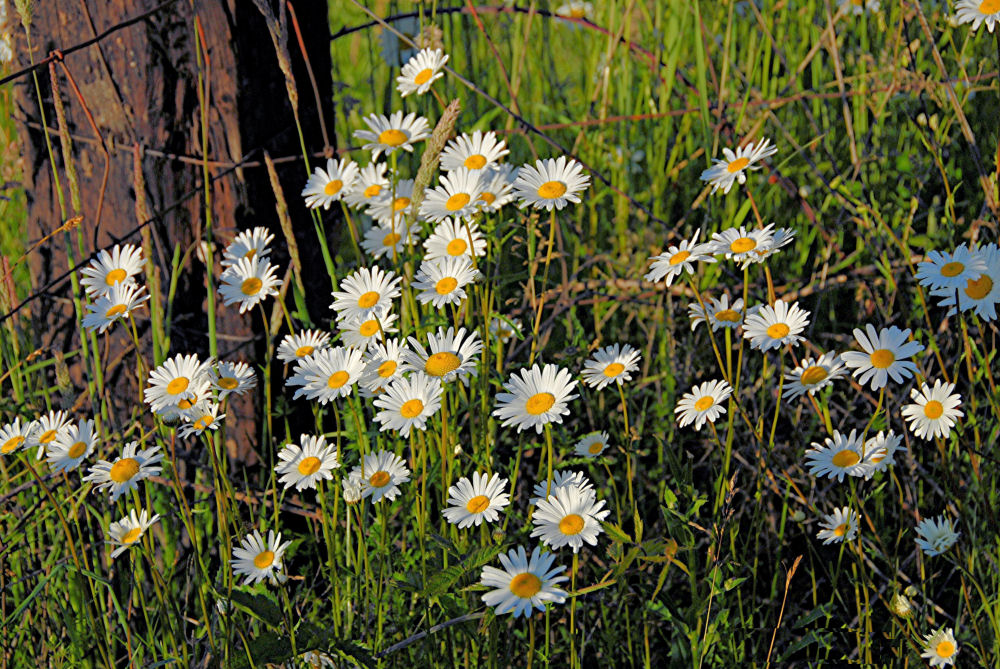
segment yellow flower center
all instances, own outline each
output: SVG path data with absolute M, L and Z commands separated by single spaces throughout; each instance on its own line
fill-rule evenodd
M 479 495 L 470 499 L 467 503 L 466 508 L 468 512 L 476 514 L 481 513 L 489 507 L 490 503 L 490 499 L 484 495 Z
M 247 296 L 253 296 L 258 294 L 262 287 L 262 281 L 256 277 L 250 277 L 242 282 L 241 287 L 241 292 Z
M 738 322 L 740 319 L 740 315 L 737 311 L 730 309 L 727 309 L 716 312 L 715 317 L 717 321 L 734 322 Z
M 121 541 L 122 544 L 131 544 L 136 542 L 140 538 L 142 534 L 142 530 L 139 526 L 130 530 L 122 536 Z
M 924 413 L 927 418 L 933 420 L 940 418 L 943 415 L 944 411 L 943 405 L 939 401 L 931 400 L 924 405 Z
M 464 161 L 464 165 L 466 168 L 475 170 L 482 169 L 486 165 L 487 161 L 486 157 L 481 154 L 473 154 Z
M 801 374 L 800 378 L 801 384 L 809 386 L 814 385 L 822 381 L 827 378 L 828 374 L 827 370 L 823 366 L 815 365 L 809 367 Z
M 586 17 L 586 11 L 584 7 L 574 7 L 570 9 L 569 14 L 568 13 L 569 18 L 577 19 L 581 19 Z
M 19 448 L 24 441 L 25 440 L 23 436 L 18 435 L 7 440 L 0 449 L 3 454 L 7 454 L 12 452 Z
M 749 237 L 742 237 L 733 241 L 730 245 L 730 251 L 734 253 L 746 253 L 757 247 L 757 241 Z
M 106 285 L 111 286 L 126 279 L 127 277 L 127 272 L 123 269 L 117 268 L 108 272 L 105 277 L 105 281 Z
M 860 460 L 860 456 L 855 451 L 848 449 L 844 449 L 834 455 L 831 461 L 834 466 L 841 468 L 846 468 L 856 465 Z
M 588 452 L 592 455 L 596 455 L 603 451 L 604 446 L 603 442 L 597 441 L 589 445 Z
M 945 640 L 938 643 L 935 650 L 938 656 L 944 658 L 948 658 L 952 656 L 956 649 L 955 644 L 947 640 Z M 999 8 L 994 10 L 995 11 L 1000 10 L 1000 0 L 994 0 L 994 4 Z M 985 6 L 986 2 L 982 4 Z M 987 0 L 988 3 L 991 0 Z
M 984 0 L 979 7 L 979 12 L 983 14 L 991 14 L 995 13 L 1000 12 L 1000 0 Z
M 380 298 L 380 294 L 375 291 L 370 291 L 361 295 L 358 299 L 357 304 L 359 308 L 366 309 L 371 308 L 377 304 Z
M 445 277 L 437 282 L 435 285 L 435 291 L 440 295 L 445 295 L 449 294 L 457 288 L 458 283 L 456 279 L 452 277 Z
M 559 181 L 549 181 L 542 184 L 537 191 L 538 196 L 545 199 L 555 199 L 563 196 L 567 191 L 567 186 Z
M 372 487 L 385 487 L 390 481 L 390 475 L 385 471 L 378 471 L 370 477 L 369 482 Z
M 960 274 L 964 271 L 965 267 L 962 263 L 953 261 L 942 266 L 940 270 L 941 275 L 949 278 L 954 277 Z
M 193 426 L 196 430 L 203 431 L 207 429 L 211 426 L 214 421 L 214 417 L 209 414 L 205 414 L 200 418 L 193 423 Z
M 189 409 L 194 406 L 195 400 L 193 399 L 184 399 L 178 402 L 178 408 L 185 410 Z
M 397 233 L 390 233 L 383 238 L 382 242 L 383 246 L 390 247 L 395 246 L 401 239 L 401 235 Z
M 82 441 L 78 441 L 69 448 L 67 452 L 67 456 L 74 459 L 79 458 L 85 452 L 86 448 L 86 443 Z
M 397 362 L 393 360 L 387 360 L 380 365 L 377 370 L 378 375 L 382 378 L 389 378 L 395 373 L 397 366 Z
M 531 598 L 541 590 L 542 584 L 541 580 L 533 574 L 527 572 L 514 576 L 511 580 L 509 586 L 510 591 L 517 597 L 523 599 Z
M 414 78 L 414 83 L 419 86 L 427 82 L 433 75 L 433 70 L 429 68 L 425 68 L 425 69 L 419 72 Z
M 363 194 L 366 199 L 370 199 L 375 197 L 379 195 L 383 187 L 379 184 L 372 184 L 364 189 Z
M 425 364 L 425 372 L 436 377 L 442 377 L 458 368 L 461 364 L 461 359 L 453 353 L 447 352 L 440 352 L 429 356 Z
M 619 362 L 615 362 L 610 364 L 603 370 L 603 374 L 607 377 L 611 378 L 615 377 L 619 375 L 625 370 L 625 366 Z
M 401 211 L 410 205 L 411 201 L 409 197 L 398 197 L 394 200 L 393 207 L 393 211 L 397 212 Z
M 256 556 L 253 561 L 255 567 L 259 569 L 265 569 L 271 566 L 274 561 L 274 551 L 266 550 Z
M 327 384 L 330 389 L 337 389 L 343 386 L 349 381 L 350 377 L 348 372 L 341 370 L 331 375 L 328 379 L 328 383 Z
M 298 463 L 298 472 L 303 476 L 310 476 L 320 469 L 321 462 L 318 457 L 311 456 L 305 458 Z
M 400 146 L 406 142 L 408 138 L 407 134 L 400 130 L 396 129 L 388 129 L 381 132 L 378 138 L 378 143 L 389 146 L 394 147 Z
M 105 315 L 107 319 L 113 319 L 123 314 L 128 310 L 124 304 L 116 304 L 107 310 Z
M 750 160 L 746 157 L 742 157 L 730 162 L 727 166 L 727 171 L 730 173 L 735 173 L 740 171 L 746 168 L 749 164 Z
M 546 392 L 542 392 L 532 396 L 526 401 L 525 410 L 532 415 L 539 415 L 546 412 L 552 408 L 555 402 L 555 398 L 553 394 Z
M 315 348 L 310 345 L 304 345 L 297 348 L 295 352 L 296 357 L 305 357 L 310 355 L 314 352 Z
M 418 399 L 411 399 L 404 403 L 400 408 L 400 414 L 405 418 L 410 419 L 420 415 L 424 408 L 424 405 L 422 401 Z
M 488 205 L 492 204 L 496 199 L 496 195 L 492 193 L 488 192 L 483 192 L 478 199 Z
M 222 377 L 217 382 L 218 386 L 225 390 L 232 390 L 236 388 L 239 384 L 238 378 L 230 377 Z
M 445 204 L 446 209 L 453 212 L 462 209 L 470 202 L 471 198 L 467 193 L 457 193 L 448 198 Z
M 781 339 L 789 335 L 790 329 L 786 323 L 775 323 L 768 327 L 766 331 L 767 335 L 773 339 Z
M 140 464 L 135 458 L 123 458 L 115 462 L 111 467 L 109 472 L 109 476 L 112 481 L 116 483 L 124 483 L 132 479 L 140 471 Z
M 678 265 L 688 259 L 691 255 L 690 251 L 685 250 L 675 253 L 669 260 L 669 264 L 672 266 Z
M 189 379 L 182 376 L 174 379 L 169 382 L 166 387 L 166 392 L 174 396 L 183 392 L 189 387 Z
M 580 533 L 584 526 L 584 520 L 579 514 L 569 514 L 561 519 L 559 523 L 559 528 L 560 532 L 566 535 L 575 535 Z
M 333 196 L 337 194 L 342 189 L 343 185 L 343 181 L 339 179 L 335 179 L 328 182 L 324 187 L 324 194 L 328 196 Z
M 469 245 L 462 239 L 456 238 L 449 242 L 446 248 L 447 253 L 452 256 L 458 256 L 464 254 Z
M 359 329 L 360 334 L 365 337 L 370 337 L 374 335 L 378 330 L 378 322 L 373 319 L 362 323 Z
M 703 396 L 694 403 L 694 408 L 698 411 L 705 411 L 714 405 L 715 401 L 713 396 Z
M 885 369 L 891 366 L 895 361 L 895 356 L 893 352 L 887 349 L 878 349 L 871 354 L 870 359 L 872 366 L 879 369 Z
M 833 529 L 833 534 L 838 537 L 842 537 L 846 535 L 847 529 L 847 523 L 842 523 Z
M 984 274 L 978 280 L 968 280 L 965 292 L 967 296 L 974 300 L 980 300 L 986 297 L 993 289 L 993 281 L 988 275 Z
M 51 443 L 55 438 L 58 432 L 54 429 L 50 429 L 43 433 L 39 438 L 39 443 L 44 444 Z

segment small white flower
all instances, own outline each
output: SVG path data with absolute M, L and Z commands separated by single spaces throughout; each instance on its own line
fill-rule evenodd
M 904 406 L 901 412 L 915 436 L 930 441 L 936 437 L 947 438 L 956 419 L 964 415 L 958 408 L 962 402 L 960 394 L 952 394 L 955 388 L 954 383 L 943 383 L 939 380 L 935 380 L 933 387 L 924 382 L 919 389 L 912 389 L 910 396 L 914 403 Z
M 821 529 L 817 534 L 817 538 L 822 539 L 824 544 L 839 543 L 852 540 L 857 536 L 858 528 L 858 514 L 849 507 L 836 508 L 832 514 L 824 516 L 820 524 Z
M 712 251 L 709 245 L 696 243 L 701 232 L 697 230 L 690 240 L 685 239 L 681 241 L 679 245 L 669 247 L 665 253 L 649 258 L 652 263 L 650 270 L 643 278 L 647 281 L 654 283 L 665 279 L 665 285 L 670 286 L 675 278 L 680 276 L 685 272 L 692 275 L 695 270 L 694 262 L 702 262 L 713 263 L 717 260 L 711 255 Z
M 327 159 L 326 170 L 316 166 L 313 173 L 309 178 L 301 194 L 307 207 L 315 209 L 321 207 L 326 211 L 335 202 L 341 200 L 346 194 L 352 190 L 359 173 L 358 165 L 348 158 L 342 158 L 339 162 L 332 157 Z
M 769 140 L 765 138 L 756 145 L 752 142 L 734 152 L 728 148 L 722 149 L 726 160 L 713 159 L 713 165 L 701 173 L 700 179 L 710 183 L 713 193 L 721 190 L 725 193 L 729 192 L 735 182 L 742 184 L 746 182 L 746 171 L 760 169 L 756 163 L 777 153 L 777 147 L 769 145 Z
M 435 49 L 423 48 L 402 67 L 401 76 L 397 77 L 397 88 L 403 98 L 413 93 L 421 95 L 429 91 L 432 84 L 444 75 L 442 69 L 449 58 L 441 49 Z
M 693 423 L 698 431 L 706 421 L 712 423 L 721 415 L 727 412 L 723 402 L 733 393 L 730 385 L 725 381 L 711 380 L 696 386 L 682 397 L 675 407 L 675 411 L 679 419 L 678 423 L 681 428 Z
M 919 548 L 928 556 L 936 556 L 945 552 L 956 542 L 961 533 L 955 531 L 951 520 L 943 515 L 936 518 L 927 518 L 920 522 L 916 528 L 917 537 L 916 542 Z
M 327 445 L 323 435 L 315 436 L 302 434 L 300 438 L 300 444 L 288 444 L 277 454 L 281 461 L 275 468 L 275 472 L 280 475 L 279 482 L 283 484 L 286 490 L 293 487 L 297 490 L 316 489 L 319 480 L 329 480 L 333 478 L 332 470 L 340 467 L 336 445 Z
M 509 504 L 509 495 L 503 492 L 509 481 L 495 473 L 491 477 L 475 472 L 471 480 L 463 477 L 448 489 L 448 508 L 442 512 L 447 521 L 463 529 L 474 525 L 479 526 L 484 522 L 496 522 L 501 511 Z

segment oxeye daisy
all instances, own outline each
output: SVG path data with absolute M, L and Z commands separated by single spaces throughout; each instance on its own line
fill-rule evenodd
M 723 294 L 720 299 L 709 298 L 705 303 L 705 309 L 696 301 L 688 306 L 689 316 L 692 322 L 691 328 L 694 332 L 700 323 L 705 322 L 711 325 L 713 331 L 723 328 L 735 329 L 743 323 L 743 313 L 744 307 L 742 298 L 738 298 L 730 305 L 728 295 Z
M 695 386 L 679 400 L 674 411 L 678 416 L 678 423 L 681 428 L 693 423 L 698 431 L 706 421 L 712 423 L 721 415 L 727 412 L 723 402 L 733 393 L 730 385 L 725 381 L 711 380 Z
M 955 664 L 955 656 L 959 650 L 954 636 L 952 628 L 941 628 L 925 636 L 921 657 L 928 660 L 931 667 L 942 667 Z
M 542 554 L 536 546 L 529 557 L 523 547 L 519 547 L 499 556 L 503 569 L 487 566 L 483 567 L 480 584 L 492 589 L 482 595 L 482 600 L 486 605 L 494 608 L 495 616 L 513 612 L 514 616 L 530 617 L 535 609 L 544 610 L 546 602 L 563 603 L 568 593 L 554 586 L 569 579 L 558 575 L 565 570 L 565 566 L 553 567 L 554 554 L 550 553 Z
M 504 385 L 507 392 L 497 393 L 496 398 L 498 405 L 491 414 L 502 420 L 502 426 L 517 426 L 518 433 L 533 426 L 539 435 L 543 430 L 543 426 L 551 422 L 562 423 L 562 416 L 570 413 L 567 403 L 579 396 L 573 392 L 577 382 L 573 379 L 568 371 L 552 364 L 547 364 L 541 367 L 536 363 L 532 368 L 520 370 L 520 378 L 515 372 Z
M 354 348 L 365 352 L 369 346 L 383 339 L 385 335 L 393 334 L 399 331 L 392 324 L 399 318 L 396 314 L 388 313 L 379 318 L 370 318 L 366 320 L 357 319 L 339 322 L 338 326 L 341 336 L 342 343 L 349 348 Z
M 540 537 L 541 541 L 554 550 L 569 545 L 575 554 L 585 544 L 596 545 L 598 536 L 603 530 L 601 522 L 611 511 L 603 508 L 605 501 L 597 500 L 593 494 L 588 494 L 573 486 L 563 486 L 555 490 L 547 499 L 539 501 L 532 516 L 532 521 L 534 526 L 531 537 Z
M 358 381 L 363 370 L 362 351 L 343 347 L 320 350 L 307 358 L 301 359 L 296 363 L 295 372 L 285 383 L 290 386 L 297 385 L 303 386 L 294 393 L 293 400 L 303 395 L 308 399 L 315 400 L 324 405 L 333 400 L 350 394 L 354 384 Z
M 365 366 L 359 384 L 364 389 L 371 393 L 376 394 L 384 391 L 386 387 L 393 379 L 400 378 L 402 372 L 405 367 L 403 356 L 405 349 L 398 339 L 388 339 L 383 343 L 374 343 L 368 350 L 364 362 Z
M 159 513 L 150 518 L 146 510 L 141 510 L 137 516 L 135 509 L 131 509 L 129 515 L 109 525 L 107 532 L 109 542 L 116 547 L 111 554 L 112 560 L 138 543 L 145 532 L 160 519 Z
M 185 399 L 192 403 L 208 394 L 211 384 L 209 372 L 213 361 L 201 362 L 195 354 L 186 355 L 178 354 L 166 361 L 150 372 L 147 386 L 144 392 L 144 400 L 154 412 L 159 413 L 166 409 L 177 408 Z
M 443 76 L 442 69 L 449 58 L 441 49 L 434 49 L 424 48 L 418 52 L 402 67 L 401 76 L 397 77 L 397 89 L 403 98 L 414 93 L 421 95 L 429 91 L 432 83 Z
M 423 261 L 415 278 L 411 285 L 414 290 L 420 291 L 415 295 L 422 305 L 430 303 L 435 309 L 441 309 L 450 304 L 459 305 L 468 297 L 464 288 L 475 280 L 480 273 L 473 267 L 471 259 L 467 256 L 460 256 Z
M 281 462 L 275 466 L 275 472 L 280 475 L 279 482 L 283 484 L 286 490 L 293 488 L 299 491 L 306 489 L 316 489 L 319 480 L 329 480 L 333 478 L 332 470 L 341 467 L 337 454 L 336 444 L 327 445 L 324 435 L 314 436 L 302 434 L 300 438 L 300 444 L 288 444 L 277 454 Z
M 874 12 L 880 10 L 880 4 L 879 0 L 838 0 L 838 5 L 840 12 L 847 14 L 849 13 L 858 16 L 862 15 L 866 10 Z
M 36 459 L 40 459 L 46 451 L 57 439 L 65 434 L 71 425 L 70 417 L 63 411 L 49 411 L 36 421 L 36 429 L 24 447 L 38 446 Z
M 589 19 L 593 14 L 593 3 L 581 0 L 571 0 L 570 2 L 564 3 L 555 9 L 555 14 L 560 17 L 575 19 Z
M 771 349 L 779 349 L 786 345 L 794 346 L 804 339 L 800 334 L 808 324 L 810 312 L 799 308 L 797 301 L 790 304 L 777 299 L 773 305 L 764 305 L 757 313 L 747 316 L 744 325 L 743 337 L 751 341 L 751 347 L 765 352 Z
M 741 184 L 746 183 L 746 171 L 761 169 L 756 163 L 777 153 L 777 147 L 769 145 L 769 140 L 765 138 L 755 145 L 752 142 L 734 152 L 728 148 L 723 148 L 724 160 L 713 159 L 713 165 L 701 173 L 700 179 L 709 183 L 712 187 L 712 193 L 722 190 L 726 194 L 737 181 Z
M 794 238 L 796 234 L 794 230 L 786 228 L 782 228 L 774 230 L 768 243 L 759 246 L 751 252 L 750 257 L 755 258 L 755 262 L 760 263 L 776 253 L 783 247 L 790 243 Z M 774 225 L 770 224 L 763 229 L 769 231 Z
M 876 469 L 866 456 L 864 443 L 855 429 L 847 436 L 834 429 L 833 438 L 827 437 L 824 444 L 813 443 L 811 449 L 807 450 L 805 455 L 810 474 L 817 477 L 837 478 L 841 482 L 845 475 L 869 479 Z
M 915 530 L 918 537 L 916 541 L 919 548 L 927 555 L 933 557 L 945 552 L 956 542 L 961 533 L 955 531 L 951 520 L 943 515 L 936 517 L 925 519 L 918 524 Z
M 693 274 L 695 270 L 694 262 L 716 262 L 707 244 L 696 243 L 701 232 L 697 230 L 690 240 L 682 240 L 679 245 L 669 247 L 667 251 L 661 254 L 650 258 L 652 262 L 650 270 L 643 278 L 647 281 L 654 283 L 665 279 L 665 285 L 670 286 L 675 278 L 680 276 L 685 272 Z
M 888 433 L 881 431 L 865 442 L 865 459 L 871 463 L 875 471 L 884 471 L 895 464 L 894 456 L 897 452 L 907 450 L 902 444 L 902 436 L 889 429 Z
M 595 458 L 600 456 L 607 449 L 610 439 L 608 432 L 598 432 L 594 431 L 586 435 L 577 442 L 574 448 L 576 455 L 588 458 Z
M 534 166 L 526 165 L 520 168 L 514 185 L 515 197 L 521 201 L 520 208 L 524 208 L 530 205 L 537 209 L 560 210 L 569 203 L 577 203 L 581 201 L 579 194 L 590 185 L 590 176 L 584 173 L 582 165 L 577 161 L 563 156 L 556 159 L 537 160 Z
M 375 415 L 375 421 L 381 424 L 380 431 L 395 430 L 403 437 L 408 437 L 412 428 L 424 431 L 427 419 L 441 408 L 442 382 L 418 371 L 407 378 L 399 377 L 388 383 L 383 392 L 374 399 L 374 404 L 379 410 Z
M 218 429 L 221 421 L 227 415 L 218 413 L 220 407 L 219 403 L 204 399 L 196 403 L 190 408 L 182 412 L 181 416 L 183 423 L 178 430 L 178 434 L 182 439 L 193 435 L 197 436 L 209 431 L 214 431 Z
M 995 27 L 1000 21 L 1000 0 L 958 0 L 956 4 L 956 19 L 959 24 L 971 23 L 974 31 L 979 29 L 980 25 L 985 24 L 989 32 L 993 33 Z
M 403 223 L 413 211 L 413 195 L 414 181 L 410 179 L 402 179 L 397 182 L 394 187 L 384 190 L 382 195 L 375 199 L 365 212 L 384 226 L 399 230 L 403 229 Z
M 67 472 L 76 468 L 91 454 L 99 440 L 95 432 L 95 425 L 93 419 L 88 419 L 76 424 L 71 424 L 57 436 L 55 442 L 46 449 L 46 460 L 52 473 Z
M 342 199 L 346 194 L 352 190 L 359 173 L 359 169 L 356 163 L 348 158 L 342 158 L 339 162 L 332 157 L 327 159 L 326 170 L 316 166 L 301 193 L 307 207 L 315 209 L 321 207 L 326 211 L 335 202 Z
M 954 383 L 943 383 L 939 380 L 935 380 L 933 387 L 924 382 L 919 389 L 912 389 L 910 396 L 914 402 L 903 407 L 901 412 L 915 436 L 930 441 L 936 437 L 947 438 L 956 419 L 964 415 L 958 408 L 962 402 L 960 394 L 952 394 L 955 388 Z
M 822 539 L 824 545 L 852 540 L 857 536 L 858 528 L 858 514 L 849 507 L 836 508 L 833 513 L 824 516 L 820 524 L 821 529 L 817 534 L 817 538 Z
M 464 529 L 473 525 L 479 526 L 484 522 L 497 522 L 500 513 L 509 503 L 509 495 L 504 492 L 509 481 L 495 473 L 489 478 L 487 474 L 475 472 L 471 480 L 463 477 L 448 489 L 448 507 L 442 512 L 446 520 L 460 529 Z
M 498 139 L 495 131 L 484 132 L 477 130 L 470 134 L 464 133 L 448 141 L 440 157 L 440 165 L 442 170 L 449 171 L 461 169 L 478 170 L 490 169 L 509 153 L 504 139 Z
M 289 363 L 309 356 L 318 351 L 329 347 L 330 334 L 316 330 L 304 330 L 296 334 L 289 334 L 284 337 L 277 350 L 277 357 L 283 362 Z
M 257 379 L 254 371 L 246 362 L 219 362 L 209 373 L 212 387 L 218 391 L 220 401 L 230 394 L 240 395 L 257 386 Z
M 556 490 L 567 487 L 577 488 L 582 494 L 595 497 L 596 493 L 592 481 L 581 471 L 558 470 L 554 472 L 552 481 L 544 480 L 537 482 L 533 489 L 533 497 L 529 499 L 529 505 L 536 505 L 541 501 L 550 497 Z
M 221 276 L 221 284 L 218 290 L 223 299 L 224 305 L 228 306 L 238 302 L 241 315 L 268 297 L 278 294 L 281 281 L 276 275 L 277 267 L 271 264 L 267 258 L 254 257 L 250 259 L 243 258 L 226 270 Z
M 133 311 L 140 307 L 150 296 L 145 293 L 145 287 L 132 282 L 115 283 L 108 291 L 96 297 L 95 302 L 86 305 L 87 313 L 83 315 L 82 323 L 83 327 L 91 331 L 96 331 L 103 334 L 110 326 L 118 320 L 130 317 Z
M 276 582 L 276 576 L 283 568 L 282 558 L 284 553 L 292 542 L 281 543 L 281 534 L 272 530 L 268 532 L 268 538 L 266 543 L 257 529 L 251 534 L 247 534 L 241 541 L 240 546 L 233 548 L 231 563 L 234 576 L 246 576 L 242 585 L 253 585 L 266 579 Z
M 141 249 L 131 244 L 120 246 L 116 244 L 110 254 L 105 250 L 101 250 L 96 258 L 92 259 L 87 267 L 81 270 L 82 276 L 80 283 L 91 297 L 97 297 L 109 291 L 111 287 L 118 283 L 133 281 L 133 277 L 142 271 L 145 261 L 142 257 Z
M 158 446 L 139 451 L 139 442 L 132 441 L 125 446 L 120 457 L 113 461 L 101 460 L 90 469 L 82 481 L 93 482 L 95 491 L 109 489 L 111 503 L 123 494 L 135 489 L 140 481 L 161 472 L 160 460 L 164 457 Z
M 355 137 L 366 142 L 362 148 L 372 151 L 372 159 L 376 160 L 383 151 L 387 156 L 399 149 L 412 152 L 414 142 L 427 138 L 431 134 L 427 119 L 420 117 L 415 113 L 410 113 L 404 117 L 403 111 L 393 113 L 388 117 L 381 115 L 372 114 L 363 119 L 369 130 L 357 130 L 353 133 Z
M 6 455 L 28 447 L 37 431 L 38 427 L 37 421 L 26 422 L 22 423 L 20 417 L 15 417 L 14 421 L 3 426 L 0 430 L 0 454 Z
M 337 320 L 368 320 L 372 318 L 380 318 L 390 311 L 393 299 L 401 294 L 400 284 L 402 279 L 392 271 L 385 271 L 376 266 L 369 268 L 361 268 L 341 281 L 338 291 L 333 292 L 334 301 L 330 307 L 337 313 Z
M 593 357 L 585 362 L 582 372 L 584 383 L 590 387 L 600 390 L 612 383 L 616 383 L 620 386 L 626 381 L 631 380 L 631 374 L 639 369 L 638 362 L 640 358 L 640 353 L 628 344 L 621 345 L 616 343 L 598 350 L 594 353 Z
M 387 169 L 387 163 L 373 162 L 361 169 L 351 189 L 347 190 L 343 198 L 346 203 L 356 208 L 364 207 L 372 205 L 381 197 L 391 190 L 390 180 L 384 175 Z
M 853 370 L 853 374 L 861 385 L 869 382 L 872 389 L 877 390 L 886 386 L 890 377 L 897 384 L 910 377 L 917 371 L 916 365 L 906 359 L 924 350 L 924 346 L 920 343 L 907 341 L 911 333 L 910 329 L 901 330 L 894 326 L 877 331 L 872 325 L 866 324 L 867 336 L 859 327 L 853 330 L 854 337 L 865 352 L 847 352 L 840 354 L 844 363 Z
M 972 251 L 963 243 L 951 253 L 943 253 L 933 250 L 928 252 L 924 261 L 918 264 L 915 276 L 921 284 L 932 290 L 946 289 L 948 294 L 965 288 L 968 282 L 977 280 L 987 268 L 987 262 L 978 250 Z
M 483 178 L 482 191 L 477 201 L 480 210 L 487 213 L 499 211 L 502 207 L 515 199 L 514 186 L 518 172 L 514 167 L 504 164 L 493 166 Z
M 476 257 L 485 255 L 487 243 L 480 232 L 477 223 L 452 218 L 442 220 L 436 227 L 432 234 L 423 244 L 425 251 L 424 262 L 446 258 L 450 258 L 475 255 Z
M 405 250 L 406 245 L 416 241 L 416 235 L 419 229 L 416 224 L 411 225 L 401 220 L 396 220 L 395 224 L 381 225 L 373 225 L 365 234 L 361 243 L 362 248 L 376 259 L 386 256 L 392 261 Z
M 403 355 L 407 370 L 423 371 L 430 376 L 438 378 L 445 383 L 458 379 L 467 385 L 468 377 L 477 375 L 476 361 L 482 349 L 482 343 L 477 332 L 468 331 L 463 326 L 456 331 L 450 327 L 446 330 L 439 326 L 437 333 L 428 333 L 428 349 L 424 348 L 417 339 L 411 336 L 408 340 L 413 349 L 405 351 Z
M 963 311 L 971 309 L 981 318 L 992 322 L 997 316 L 996 307 L 1000 299 L 1000 251 L 996 244 L 990 244 L 977 251 L 987 265 L 977 279 L 968 279 L 962 288 L 957 290 L 939 289 L 931 291 L 933 295 L 946 297 L 938 303 L 942 306 L 954 306 L 957 298 L 958 302 L 958 308 Z
M 819 390 L 846 374 L 846 370 L 839 355 L 829 351 L 818 358 L 807 357 L 802 359 L 797 367 L 790 373 L 785 375 L 786 383 L 783 389 L 783 398 L 794 399 L 806 393 L 813 395 Z
M 425 191 L 425 196 L 420 209 L 420 214 L 424 219 L 435 222 L 439 222 L 449 218 L 461 219 L 470 217 L 477 213 L 479 207 L 477 201 L 482 192 L 482 173 L 478 170 L 470 170 L 464 167 L 441 175 L 439 186 Z
M 265 227 L 257 226 L 252 229 L 240 232 L 226 248 L 221 263 L 224 268 L 237 264 L 240 259 L 264 258 L 268 256 L 270 251 L 269 246 L 275 237 Z
M 520 332 L 521 322 L 518 318 L 496 317 L 492 317 L 488 331 L 502 343 L 505 343 Z
M 764 228 L 749 230 L 743 226 L 727 229 L 713 234 L 712 239 L 706 243 L 709 252 L 723 255 L 727 258 L 745 266 L 758 261 L 760 250 L 769 248 L 773 239 L 773 233 L 770 225 Z
M 355 467 L 350 474 L 357 477 L 361 480 L 363 488 L 363 497 L 371 497 L 372 503 L 377 503 L 383 499 L 393 501 L 400 492 L 398 485 L 410 481 L 410 471 L 402 458 L 389 451 L 382 450 L 376 453 L 366 455 L 363 460 L 362 465 Z

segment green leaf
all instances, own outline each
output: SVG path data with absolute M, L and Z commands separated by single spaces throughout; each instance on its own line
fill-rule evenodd
M 233 590 L 230 596 L 230 600 L 234 603 L 246 609 L 253 615 L 268 624 L 274 626 L 278 626 L 282 624 L 283 620 L 280 609 L 277 604 L 265 596 L 239 590 Z
M 611 539 L 619 543 L 626 544 L 632 543 L 631 537 L 626 533 L 616 524 L 609 522 L 604 522 L 603 525 L 606 532 Z
M 424 591 L 425 596 L 439 596 L 447 592 L 465 575 L 469 572 L 479 568 L 496 557 L 502 550 L 502 546 L 489 546 L 472 552 L 463 560 L 459 563 L 441 571 L 429 579 Z
M 62 565 L 57 563 L 53 568 L 51 572 L 41 579 L 28 596 L 22 600 L 13 612 L 4 621 L 3 626 L 5 629 L 9 627 L 11 622 L 19 618 L 21 614 L 32 602 L 40 593 L 48 582 L 62 569 Z

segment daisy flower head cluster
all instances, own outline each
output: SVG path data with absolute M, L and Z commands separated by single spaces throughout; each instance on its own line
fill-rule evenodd
M 277 295 L 282 281 L 276 276 L 278 268 L 269 261 L 270 250 L 269 245 L 273 238 L 263 227 L 257 227 L 250 231 L 246 231 L 237 236 L 224 251 L 224 258 L 222 263 L 225 268 L 220 278 L 219 292 L 225 305 L 239 304 L 239 310 L 241 314 L 261 303 L 268 297 Z
M 933 296 L 941 298 L 938 305 L 950 308 L 948 313 L 954 313 L 956 307 L 962 311 L 972 311 L 979 318 L 991 322 L 997 319 L 997 305 L 1000 300 L 1000 248 L 994 242 L 983 246 L 959 245 L 952 253 L 928 252 L 927 259 L 918 265 L 916 277 L 922 285 L 928 288 Z
M 714 233 L 705 246 L 705 252 L 722 256 L 739 264 L 743 268 L 760 263 L 769 258 L 793 240 L 795 236 L 794 230 L 787 228 L 774 229 L 774 224 L 769 224 L 761 228 L 748 228 L 741 226 L 730 228 Z
M 778 148 L 770 144 L 769 139 L 765 138 L 758 143 L 750 142 L 734 151 L 728 148 L 723 149 L 724 159 L 712 159 L 712 166 L 702 172 L 700 179 L 709 183 L 714 194 L 720 190 L 726 195 L 735 183 L 744 184 L 747 178 L 746 172 L 761 169 L 760 162 L 776 154 Z
M 81 272 L 80 282 L 88 299 L 82 321 L 83 328 L 103 334 L 117 321 L 131 318 L 133 313 L 150 298 L 145 292 L 145 287 L 137 282 L 136 277 L 143 270 L 145 263 L 141 249 L 131 244 L 116 245 L 110 251 L 102 249 Z
M 178 435 L 183 438 L 217 430 L 226 414 L 221 412 L 223 406 L 231 397 L 243 395 L 257 386 L 256 372 L 248 363 L 240 361 L 201 361 L 196 354 L 177 354 L 151 371 L 144 392 L 144 400 L 155 414 L 167 423 L 179 422 Z

